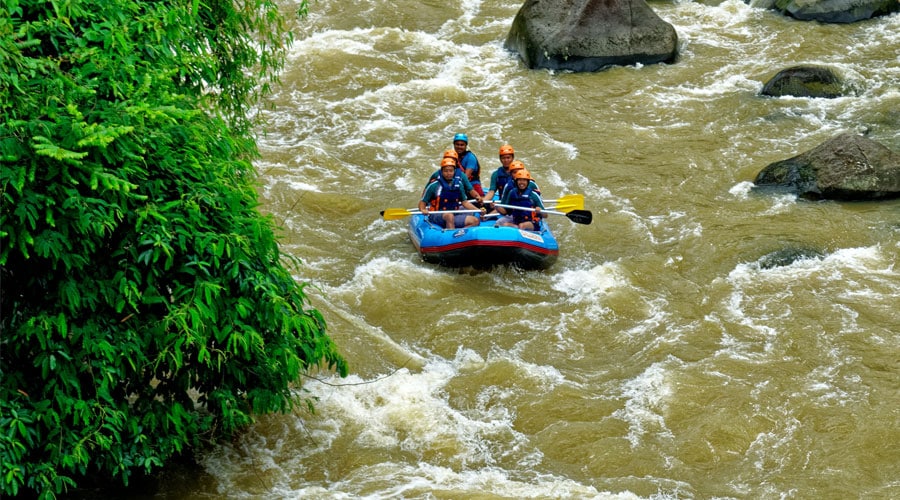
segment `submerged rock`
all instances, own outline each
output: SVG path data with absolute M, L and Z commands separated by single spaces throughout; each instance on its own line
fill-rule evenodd
M 676 57 L 677 35 L 673 26 L 660 18 L 644 0 L 527 0 L 516 15 L 505 43 L 507 49 L 517 53 L 528 67 L 579 72 L 597 71 L 614 65 L 650 64 L 673 61 Z
M 812 149 L 792 158 L 770 164 L 759 173 L 754 181 L 757 188 L 774 188 L 791 191 L 801 197 L 809 199 L 862 200 L 890 199 L 900 197 L 900 155 L 877 142 L 855 134 L 843 133 Z
M 817 66 L 794 66 L 780 71 L 765 84 L 759 95 L 779 97 L 787 95 L 799 97 L 828 98 L 836 98 L 844 94 L 845 85 L 842 79 L 831 69 Z
M 765 255 L 757 261 L 760 269 L 770 269 L 778 267 L 782 267 L 790 265 L 799 260 L 814 259 L 822 258 L 824 255 L 820 252 L 816 250 L 805 248 L 786 248 L 781 250 L 775 251 Z

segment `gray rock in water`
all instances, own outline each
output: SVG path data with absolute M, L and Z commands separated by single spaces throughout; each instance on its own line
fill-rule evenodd
M 826 23 L 850 23 L 900 11 L 900 3 L 896 0 L 775 0 L 774 9 L 797 19 L 815 21 Z
M 799 97 L 830 98 L 840 97 L 844 92 L 844 82 L 834 71 L 828 68 L 816 66 L 796 66 L 780 71 L 766 83 L 760 93 L 762 95 L 779 97 L 787 95 Z
M 786 248 L 772 252 L 761 257 L 757 262 L 760 269 L 771 269 L 790 265 L 799 260 L 819 259 L 823 257 L 822 253 L 816 250 L 807 248 Z
M 596 71 L 615 65 L 650 64 L 673 61 L 677 53 L 677 35 L 672 25 L 664 21 L 642 0 L 527 0 L 516 15 L 505 43 L 507 49 L 518 53 L 527 67 L 578 72 Z
M 773 163 L 764 168 L 755 179 L 756 188 L 787 190 L 807 199 L 864 200 L 890 199 L 900 197 L 900 155 L 877 142 L 855 134 L 843 133 L 812 149 L 792 158 Z

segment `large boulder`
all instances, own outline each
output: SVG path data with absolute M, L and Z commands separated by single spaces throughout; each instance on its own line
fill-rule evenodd
M 843 133 L 812 149 L 792 158 L 770 164 L 758 174 L 754 182 L 757 188 L 776 188 L 790 191 L 805 199 L 870 200 L 886 199 L 900 197 L 900 155 L 877 142 L 852 133 Z
M 878 16 L 900 11 L 900 2 L 896 0 L 774 0 L 774 8 L 782 13 L 801 20 L 817 21 L 825 23 L 849 23 L 872 18 Z
M 765 84 L 760 94 L 767 96 L 787 96 L 825 98 L 835 98 L 844 95 L 844 81 L 831 69 L 818 66 L 795 66 L 780 71 Z
M 677 35 L 673 26 L 660 18 L 644 0 L 526 0 L 516 15 L 505 43 L 507 49 L 518 53 L 527 67 L 578 72 L 597 71 L 613 65 L 651 64 L 674 61 L 677 53 Z

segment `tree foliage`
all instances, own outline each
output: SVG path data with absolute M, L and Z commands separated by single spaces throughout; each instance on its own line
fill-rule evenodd
M 289 410 L 298 400 L 293 388 L 303 370 L 319 365 L 346 374 L 347 365 L 326 333 L 323 317 L 309 306 L 302 284 L 295 281 L 277 244 L 272 220 L 259 213 L 252 160 L 257 154 L 249 111 L 276 81 L 290 38 L 276 5 L 269 1 L 4 0 L 0 10 L 0 330 L 0 497 L 27 492 L 50 498 L 78 485 L 85 476 L 113 477 L 125 484 L 134 470 L 149 471 L 206 440 L 230 435 L 250 423 L 254 414 Z

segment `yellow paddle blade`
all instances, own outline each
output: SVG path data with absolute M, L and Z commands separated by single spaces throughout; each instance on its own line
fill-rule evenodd
M 550 209 L 565 213 L 570 212 L 574 210 L 583 210 L 584 206 L 583 199 L 579 203 L 579 201 L 560 202 L 554 207 L 547 207 Z
M 565 195 L 558 199 L 548 199 L 544 201 L 548 209 L 553 210 L 557 210 L 563 212 L 568 212 L 574 210 L 584 210 L 584 196 L 581 194 L 571 194 L 569 195 Z
M 396 220 L 404 218 L 409 216 L 414 213 L 409 210 L 401 208 L 389 208 L 384 210 L 381 214 L 385 220 Z
M 580 194 L 571 194 L 569 195 L 564 195 L 555 201 L 559 204 L 567 204 L 572 203 L 579 204 L 581 205 L 575 205 L 583 208 L 584 204 L 584 195 Z
M 544 202 L 547 204 L 554 204 L 561 203 L 559 204 L 579 203 L 583 205 L 584 199 L 584 195 L 580 194 L 568 194 L 570 195 L 565 195 L 557 199 L 544 198 Z

